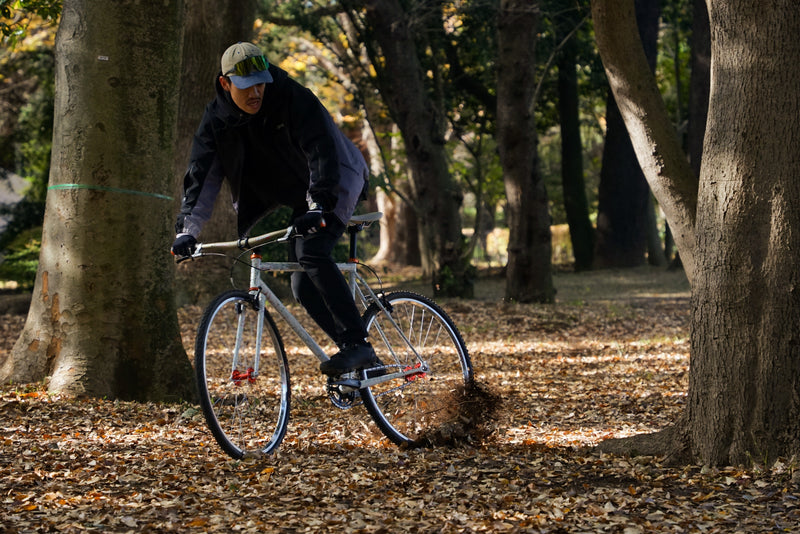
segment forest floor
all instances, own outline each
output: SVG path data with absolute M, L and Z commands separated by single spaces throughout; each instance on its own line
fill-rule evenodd
M 683 274 L 645 268 L 632 270 L 555 275 L 559 301 L 554 306 L 502 303 L 502 279 L 481 279 L 476 300 L 442 300 L 466 339 L 479 382 L 502 400 L 486 420 L 490 433 L 456 445 L 408 450 L 395 447 L 379 434 L 363 409 L 336 410 L 325 396 L 323 380 L 307 351 L 299 348 L 293 334 L 283 333 L 293 375 L 293 412 L 289 431 L 277 454 L 257 461 L 233 461 L 219 450 L 195 405 L 138 403 L 96 399 L 69 399 L 47 394 L 41 384 L 0 387 L 0 532 L 323 532 L 608 532 L 629 534 L 659 532 L 800 532 L 800 477 L 796 459 L 781 459 L 768 467 L 757 464 L 720 468 L 699 465 L 669 466 L 656 457 L 618 457 L 591 450 L 602 440 L 664 430 L 685 407 L 689 364 L 689 291 Z M 0 315 L 0 360 L 8 354 L 25 316 Z M 189 306 L 180 312 L 185 343 L 191 344 L 201 308 Z

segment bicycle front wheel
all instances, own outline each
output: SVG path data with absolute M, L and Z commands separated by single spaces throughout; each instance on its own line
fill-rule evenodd
M 402 378 L 393 379 L 361 390 L 361 396 L 370 415 L 382 432 L 395 444 L 423 445 L 458 415 L 458 399 L 473 379 L 472 366 L 465 343 L 451 318 L 435 303 L 426 297 L 409 292 L 400 291 L 388 294 L 381 299 L 382 307 L 375 302 L 364 312 L 364 319 L 372 345 L 387 374 L 419 370 Z
M 195 369 L 201 407 L 208 426 L 217 442 L 226 453 L 235 459 L 269 454 L 279 446 L 285 434 L 289 421 L 290 389 L 288 364 L 282 341 L 274 322 L 257 298 L 242 290 L 232 290 L 218 296 L 205 311 L 198 330 L 195 349 Z

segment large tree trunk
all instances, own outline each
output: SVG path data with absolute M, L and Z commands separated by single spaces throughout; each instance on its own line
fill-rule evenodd
M 50 377 L 50 391 L 131 399 L 187 399 L 192 393 L 191 368 L 181 343 L 172 293 L 172 261 L 167 249 L 172 237 L 172 173 L 180 52 L 183 2 L 125 1 L 98 4 L 84 0 L 66 0 L 56 40 L 56 118 L 50 180 L 37 278 L 27 323 L 0 375 L 3 381 L 28 382 Z
M 631 143 L 630 137 L 615 100 L 613 93 L 609 90 L 606 116 L 607 128 L 603 154 L 598 196 L 598 204 L 595 267 L 632 267 L 644 264 L 648 245 L 649 222 L 652 215 L 653 205 L 650 199 L 650 190 Z M 636 12 L 639 32 L 650 69 L 654 71 L 657 54 L 658 26 L 660 11 L 658 0 L 636 0 Z
M 532 103 L 535 86 L 535 49 L 539 12 L 538 4 L 523 0 L 501 0 L 498 19 L 497 136 L 507 198 L 507 219 L 510 232 L 509 239 L 505 298 L 521 302 L 553 302 L 555 297 L 551 271 L 551 250 L 550 219 L 546 190 L 538 166 L 536 126 Z
M 795 0 L 779 0 L 769 4 L 740 0 L 711 1 L 712 83 L 698 203 L 697 234 L 698 238 L 697 275 L 693 295 L 692 371 L 690 375 L 688 412 L 692 453 L 713 463 L 743 462 L 751 458 L 772 460 L 800 452 L 800 340 L 796 329 L 800 321 L 800 263 L 797 252 L 800 248 L 800 156 L 795 148 L 800 142 L 800 92 L 800 41 L 794 37 L 800 32 L 800 10 Z
M 413 199 L 419 219 L 426 222 L 419 225 L 420 241 L 423 245 L 422 266 L 426 274 L 432 276 L 434 291 L 437 295 L 471 297 L 473 292 L 473 278 L 468 259 L 464 253 L 466 244 L 462 235 L 459 210 L 462 194 L 455 180 L 450 176 L 445 152 L 443 116 L 430 97 L 424 81 L 426 76 L 418 58 L 418 50 L 409 26 L 413 21 L 411 16 L 405 13 L 397 0 L 368 0 L 366 4 L 366 15 L 374 31 L 374 37 L 381 47 L 383 77 L 378 81 L 382 95 L 394 119 L 401 131 L 407 156 L 413 191 Z
M 693 266 L 691 361 L 688 405 L 679 425 L 647 441 L 650 451 L 639 443 L 636 448 L 645 453 L 670 445 L 690 460 L 713 464 L 764 462 L 800 455 L 800 363 L 797 325 L 800 321 L 800 300 L 797 288 L 800 272 L 797 251 L 800 247 L 800 155 L 786 148 L 800 144 L 800 125 L 795 117 L 800 106 L 800 41 L 789 37 L 800 32 L 800 11 L 793 0 L 779 0 L 768 5 L 750 0 L 712 0 L 708 3 L 712 38 L 712 82 L 699 191 L 697 195 L 696 243 L 677 241 L 685 264 Z M 662 203 L 678 209 L 667 216 L 673 228 L 688 228 L 694 202 L 690 195 L 669 194 L 691 182 L 693 172 L 679 164 L 677 139 L 665 135 L 664 126 L 670 121 L 652 98 L 655 82 L 641 77 L 641 68 L 625 71 L 633 65 L 615 45 L 630 41 L 633 29 L 631 2 L 593 1 L 597 39 L 619 102 L 626 102 L 625 122 L 642 137 L 634 136 L 638 156 L 646 163 L 658 158 L 660 166 L 646 165 L 650 183 L 661 185 Z M 633 90 L 632 79 L 642 82 Z M 675 212 L 688 215 L 674 218 Z

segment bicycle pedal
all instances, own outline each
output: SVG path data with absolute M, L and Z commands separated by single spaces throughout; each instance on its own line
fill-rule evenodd
M 329 384 L 341 388 L 351 388 L 355 390 L 360 389 L 360 381 L 356 379 L 350 378 L 340 380 L 334 380 Z

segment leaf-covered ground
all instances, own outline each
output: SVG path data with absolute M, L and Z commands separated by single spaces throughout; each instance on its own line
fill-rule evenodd
M 465 334 L 479 381 L 501 398 L 487 438 L 462 445 L 403 451 L 383 440 L 361 407 L 341 412 L 324 397 L 324 382 L 311 358 L 292 335 L 284 333 L 293 374 L 293 417 L 287 437 L 276 455 L 260 461 L 236 462 L 223 455 L 206 429 L 201 414 L 191 404 L 167 405 L 59 398 L 46 394 L 39 384 L 0 388 L 0 532 L 318 532 L 322 531 L 367 532 L 767 532 L 800 531 L 800 480 L 794 460 L 784 459 L 767 469 L 756 465 L 717 469 L 700 466 L 666 467 L 653 457 L 622 458 L 585 451 L 603 439 L 661 430 L 682 411 L 687 391 L 689 302 L 685 291 L 655 287 L 641 271 L 609 283 L 602 295 L 590 277 L 560 278 L 560 303 L 552 306 L 502 304 L 495 289 L 481 300 L 443 302 Z M 24 318 L 10 315 L 0 317 L 0 360 L 7 354 Z M 185 341 L 190 345 L 200 308 L 188 307 L 181 312 Z

